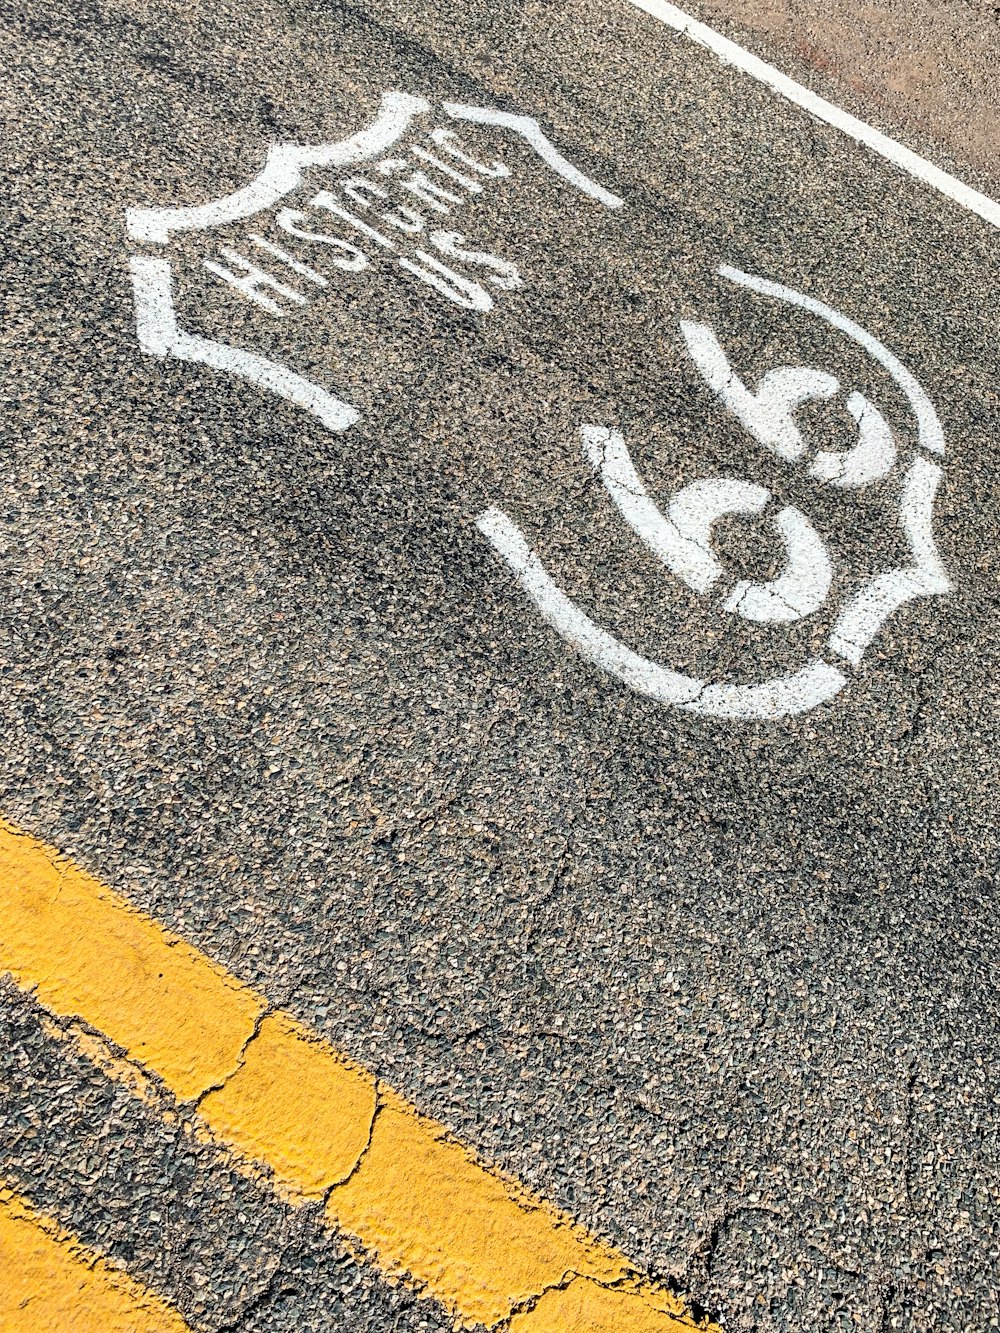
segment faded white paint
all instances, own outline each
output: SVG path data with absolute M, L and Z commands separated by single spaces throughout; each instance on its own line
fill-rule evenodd
M 535 119 L 527 116 L 503 112 L 494 108 L 484 108 L 446 102 L 442 105 L 445 113 L 456 119 L 478 124 L 508 129 L 520 135 L 552 170 L 582 192 L 610 209 L 617 209 L 623 206 L 623 200 L 588 177 L 567 160 L 548 139 Z
M 829 402 L 841 392 L 838 378 L 824 371 L 802 366 L 783 366 L 766 372 L 755 391 L 750 391 L 733 369 L 713 330 L 706 325 L 683 320 L 680 326 L 688 351 L 705 381 L 753 438 L 788 463 L 796 463 L 804 457 L 808 447 L 795 418 L 796 411 L 809 401 Z M 808 469 L 811 477 L 842 489 L 859 489 L 890 474 L 897 454 L 892 432 L 880 411 L 859 391 L 851 391 L 844 406 L 859 428 L 857 444 L 845 451 L 818 450 Z
M 311 207 L 321 208 L 344 221 L 355 230 L 375 243 L 378 247 L 393 251 L 397 248 L 395 242 L 378 230 L 342 206 L 331 191 L 321 190 L 314 195 L 310 202 Z
M 480 160 L 459 146 L 452 131 L 436 126 L 424 135 L 437 151 L 410 145 L 410 159 L 384 156 L 431 104 L 408 94 L 386 93 L 371 127 L 337 144 L 308 148 L 277 144 L 260 174 L 246 187 L 202 206 L 131 209 L 127 219 L 132 238 L 160 244 L 179 231 L 206 230 L 271 209 L 303 182 L 306 167 L 372 165 L 315 193 L 307 207 L 339 219 L 355 232 L 352 242 L 315 228 L 306 209 L 276 208 L 272 220 L 282 233 L 317 246 L 341 272 L 360 273 L 373 262 L 362 246 L 389 253 L 402 270 L 468 310 L 486 313 L 496 304 L 490 288 L 511 291 L 523 283 L 513 262 L 468 244 L 460 230 L 433 229 L 413 201 L 440 217 L 483 191 L 483 182 L 510 176 L 506 162 Z M 780 574 L 768 581 L 740 580 L 723 594 L 718 610 L 760 623 L 782 625 L 815 614 L 829 598 L 835 575 L 824 541 L 800 508 L 775 503 L 771 492 L 756 482 L 732 477 L 699 478 L 678 490 L 662 513 L 639 479 L 621 433 L 604 427 L 581 427 L 584 452 L 630 528 L 672 574 L 700 596 L 709 592 L 726 573 L 712 545 L 713 526 L 726 515 L 769 516 L 786 554 Z M 796 670 L 764 681 L 709 682 L 652 662 L 594 623 L 554 582 L 516 524 L 495 506 L 479 516 L 478 525 L 546 622 L 587 660 L 655 701 L 721 719 L 774 719 L 803 712 L 835 696 L 847 682 L 843 671 L 817 654 Z M 832 402 L 842 391 L 838 379 L 825 370 L 791 364 L 770 368 L 752 391 L 736 374 L 712 328 L 689 320 L 680 325 L 687 348 L 707 384 L 755 441 L 820 484 L 855 491 L 895 473 L 898 445 L 882 412 L 856 389 L 843 404 L 857 426 L 857 441 L 845 452 L 820 450 L 812 456 L 794 414 L 808 401 Z M 188 360 L 227 372 L 305 407 L 331 430 L 344 431 L 358 419 L 358 410 L 281 363 L 181 329 L 173 306 L 170 260 L 136 255 L 131 261 L 139 344 L 150 355 Z M 934 544 L 932 518 L 940 467 L 918 454 L 903 473 L 899 519 L 913 556 L 910 566 L 880 573 L 852 593 L 829 633 L 827 650 L 854 667 L 892 612 L 912 598 L 946 592 L 950 586 Z M 913 409 L 920 449 L 942 455 L 944 433 L 929 398 L 914 375 L 879 340 L 833 308 L 792 288 L 723 265 L 719 276 L 764 297 L 800 307 L 852 339 L 889 373 Z M 282 301 L 301 307 L 308 287 L 329 287 L 325 274 L 255 231 L 247 243 L 285 267 L 280 278 L 226 245 L 204 267 L 274 314 L 283 314 Z M 618 209 L 623 201 L 568 162 L 531 117 L 447 102 L 443 109 L 451 119 L 516 133 L 554 173 L 607 209 Z M 407 192 L 409 201 L 401 204 L 380 181 Z M 481 270 L 481 282 L 457 266 Z
M 308 299 L 299 291 L 258 266 L 230 247 L 221 246 L 219 252 L 233 267 L 227 267 L 214 260 L 204 259 L 201 265 L 246 297 L 279 318 L 284 315 L 284 309 L 271 293 L 295 304 L 305 305 Z M 254 237 L 256 241 L 276 256 L 281 257 L 298 273 L 320 286 L 326 287 L 327 279 L 259 237 Z
M 413 145 L 410 150 L 412 155 L 432 166 L 437 171 L 447 176 L 469 193 L 476 194 L 482 193 L 483 187 L 482 183 L 465 173 L 459 172 L 455 167 L 418 145 Z
M 723 609 L 757 622 L 790 623 L 815 613 L 826 600 L 832 580 L 832 569 L 824 543 L 809 520 L 795 507 L 787 506 L 775 515 L 774 524 L 785 545 L 786 563 L 781 573 L 769 582 L 739 581 L 723 603 Z
M 478 517 L 477 526 L 509 566 L 524 591 L 530 596 L 543 618 L 577 651 L 594 664 L 618 677 L 632 688 L 662 703 L 680 704 L 695 701 L 704 683 L 654 663 L 634 652 L 594 623 L 554 583 L 538 558 L 531 550 L 522 532 L 501 509 L 491 508 Z
M 406 133 L 414 117 L 429 110 L 431 105 L 426 99 L 399 92 L 388 92 L 383 95 L 377 119 L 365 129 L 342 141 L 318 146 L 275 144 L 268 152 L 264 168 L 248 185 L 221 198 L 199 206 L 159 207 L 136 207 L 126 210 L 127 231 L 134 240 L 164 243 L 174 231 L 206 230 L 254 215 L 270 207 L 299 186 L 305 170 L 311 167 L 342 167 L 380 157 Z
M 357 273 L 369 266 L 369 259 L 358 246 L 328 233 L 318 232 L 303 228 L 300 224 L 308 218 L 304 211 L 285 208 L 276 213 L 275 221 L 280 228 L 296 238 L 316 243 L 330 248 L 333 252 L 327 256 L 327 262 L 344 271 Z
M 585 426 L 580 429 L 585 455 L 602 478 L 610 497 L 636 535 L 670 572 L 696 593 L 705 594 L 723 577 L 724 568 L 712 548 L 712 530 L 719 520 L 729 515 L 761 516 L 772 499 L 770 491 L 757 484 L 734 478 L 703 478 L 688 484 L 671 497 L 666 516 L 650 497 L 636 471 L 621 433 L 600 427 Z M 833 575 L 824 544 L 804 514 L 788 506 L 775 515 L 774 524 L 786 550 L 786 564 L 780 575 L 769 582 L 738 581 L 722 603 L 723 609 L 756 622 L 790 622 L 811 614 L 823 606 Z
M 680 328 L 691 357 L 705 381 L 737 419 L 760 443 L 786 461 L 795 463 L 805 451 L 806 445 L 794 417 L 795 411 L 808 401 L 828 401 L 839 392 L 839 381 L 829 373 L 804 367 L 781 366 L 767 372 L 754 392 L 750 391 L 733 369 L 713 330 L 707 325 L 681 320 Z
M 803 712 L 834 697 L 847 683 L 842 669 L 816 655 L 797 671 L 759 682 L 707 682 L 650 661 L 595 624 L 554 582 L 515 523 L 495 506 L 478 517 L 477 524 L 541 615 L 582 657 L 649 698 L 689 711 L 726 720 L 771 720 Z M 765 373 L 755 392 L 749 391 L 732 369 L 713 331 L 705 324 L 685 322 L 680 326 L 686 345 L 705 380 L 755 440 L 793 466 L 802 466 L 815 482 L 856 490 L 892 472 L 897 452 L 890 427 L 878 409 L 856 390 L 845 404 L 858 428 L 858 442 L 847 452 L 820 451 L 809 462 L 807 444 L 794 420 L 795 409 L 807 400 L 831 401 L 840 391 L 840 382 L 826 371 L 785 365 Z M 731 478 L 703 478 L 689 484 L 672 496 L 665 515 L 648 493 L 636 471 L 620 431 L 589 425 L 580 428 L 583 452 L 632 531 L 671 573 L 700 595 L 709 592 L 724 574 L 712 546 L 712 526 L 726 514 L 764 515 L 773 496 L 757 483 Z M 857 668 L 874 637 L 897 609 L 915 597 L 945 594 L 950 586 L 933 537 L 933 504 L 942 469 L 922 454 L 914 456 L 905 474 L 900 495 L 900 520 L 914 563 L 878 574 L 853 593 L 835 620 L 826 643 L 827 651 Z M 816 613 L 828 599 L 835 575 L 824 541 L 800 508 L 784 505 L 772 520 L 786 550 L 782 572 L 769 582 L 739 580 L 723 601 L 722 610 L 762 623 L 786 624 Z M 920 447 L 943 453 L 944 437 L 936 412 L 919 382 L 880 341 L 832 308 L 793 289 L 724 267 L 719 274 L 767 297 L 798 306 L 818 316 L 866 349 L 903 390 L 916 416 Z
M 467 152 L 447 126 L 431 127 L 424 136 L 437 152 L 417 143 L 405 150 L 423 169 L 407 158 L 385 156 L 432 105 L 424 98 L 401 92 L 386 92 L 371 126 L 339 142 L 310 146 L 277 143 L 269 150 L 263 169 L 246 186 L 202 205 L 129 208 L 126 215 L 128 235 L 136 242 L 164 245 L 174 233 L 208 231 L 274 209 L 273 223 L 287 235 L 323 247 L 328 262 L 343 273 L 361 273 L 373 263 L 362 242 L 397 255 L 398 267 L 450 302 L 477 313 L 488 313 L 496 303 L 488 287 L 510 292 L 523 284 L 521 273 L 513 262 L 467 243 L 461 231 L 437 229 L 427 234 L 427 244 L 456 263 L 447 264 L 414 241 L 428 225 L 412 200 L 439 215 L 447 215 L 468 198 L 483 194 L 484 182 L 509 178 L 511 169 L 501 160 L 483 161 Z M 311 410 L 333 430 L 343 430 L 359 418 L 357 410 L 279 362 L 181 330 L 174 306 L 170 260 L 137 255 L 131 261 L 139 344 L 148 354 L 201 362 L 269 389 Z M 307 284 L 306 289 L 259 266 L 230 244 L 201 260 L 204 268 L 275 318 L 309 303 L 308 287 L 328 288 L 328 277 L 255 231 L 249 241 Z M 553 145 L 533 118 L 449 102 L 444 113 L 456 120 L 512 132 L 526 141 L 544 164 L 577 189 L 612 210 L 624 202 L 575 168 Z M 367 162 L 370 175 L 353 175 L 333 183 L 359 212 L 346 208 L 334 189 L 320 189 L 308 203 L 345 223 L 355 234 L 352 242 L 303 224 L 311 220 L 302 208 L 274 207 L 303 184 L 308 168 L 348 169 Z M 371 174 L 412 196 L 409 203 L 399 203 Z M 461 271 L 461 264 L 484 271 L 483 282 Z M 446 184 L 428 174 L 439 171 Z
M 809 467 L 809 476 L 842 489 L 859 489 L 888 475 L 895 464 L 897 452 L 891 429 L 880 411 L 861 392 L 855 391 L 848 396 L 845 406 L 859 427 L 858 443 L 846 452 L 819 450 Z
M 600 427 L 585 426 L 580 429 L 585 455 L 599 474 L 611 498 L 638 537 L 674 575 L 697 593 L 706 593 L 723 574 L 722 566 L 710 548 L 710 528 L 723 513 L 760 514 L 770 498 L 769 491 L 747 482 L 717 479 L 694 482 L 673 497 L 667 517 L 650 497 L 637 474 L 621 433 Z
M 402 268 L 437 290 L 447 299 L 463 308 L 483 313 L 493 309 L 494 299 L 482 284 L 468 278 L 440 262 L 437 258 L 422 250 L 416 250 L 414 260 L 402 256 L 398 262 Z
M 704 592 L 723 574 L 723 567 L 711 552 L 712 529 L 719 520 L 730 515 L 756 516 L 762 514 L 771 497 L 767 489 L 750 482 L 731 478 L 706 478 L 689 483 L 671 498 L 668 510 L 668 522 L 681 536 L 687 548 L 704 551 L 713 570 L 709 579 L 707 563 L 698 581 L 685 579 L 695 591 Z
M 885 368 L 908 399 L 917 421 L 919 446 L 937 454 L 944 454 L 944 436 L 937 414 L 928 396 L 916 378 L 884 344 L 852 320 L 819 300 L 779 283 L 743 272 L 729 265 L 721 265 L 718 271 L 723 278 L 763 295 L 803 309 L 817 316 L 852 339 Z
M 500 508 L 491 508 L 478 517 L 477 526 L 512 572 L 523 592 L 531 599 L 543 620 L 559 633 L 584 659 L 656 702 L 672 705 L 693 713 L 726 720 L 775 720 L 807 711 L 837 695 L 848 679 L 838 668 L 816 659 L 797 672 L 756 684 L 714 684 L 668 669 L 637 653 L 594 623 L 553 581 L 519 529 Z
M 487 281 L 504 290 L 514 290 L 524 285 L 516 265 L 491 253 L 467 248 L 464 237 L 459 233 L 436 230 L 430 234 L 431 244 L 442 254 L 478 268 L 485 268 L 488 272 Z
M 481 175 L 495 179 L 503 178 L 510 175 L 510 168 L 498 159 L 487 165 L 472 157 L 456 144 L 456 134 L 444 127 L 438 127 L 431 131 L 429 136 L 436 145 L 469 168 Z
M 829 639 L 830 649 L 857 667 L 872 640 L 896 610 L 909 601 L 922 596 L 946 594 L 952 588 L 933 538 L 933 504 L 942 475 L 940 467 L 919 455 L 912 461 L 905 480 L 901 499 L 900 520 L 915 562 L 912 567 L 893 570 L 875 577 L 861 589 L 842 611 L 834 626 Z

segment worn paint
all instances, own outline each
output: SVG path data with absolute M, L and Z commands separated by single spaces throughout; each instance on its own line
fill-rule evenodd
M 159 1075 L 180 1100 L 193 1099 L 229 1076 L 267 1003 L 197 951 L 134 909 L 127 901 L 59 855 L 0 820 L 0 966 L 51 1013 L 66 1018 L 80 1017 L 129 1053 L 139 1065 Z
M 667 0 L 629 0 L 633 5 L 714 53 L 723 64 L 733 66 L 757 80 L 819 120 L 827 123 L 942 195 L 995 227 L 1000 227 L 1000 203 L 965 183 L 907 147 L 804 86 L 706 24 L 697 20 Z
M 857 668 L 874 638 L 899 608 L 918 598 L 945 595 L 951 586 L 935 544 L 932 508 L 943 470 L 921 452 L 897 470 L 898 454 L 890 426 L 879 410 L 856 390 L 847 395 L 845 406 L 858 428 L 858 441 L 845 452 L 819 450 L 813 458 L 793 414 L 805 401 L 831 402 L 841 391 L 840 381 L 827 371 L 800 365 L 781 365 L 768 371 L 753 392 L 735 372 L 712 328 L 703 324 L 680 320 L 680 330 L 690 356 L 705 383 L 757 443 L 791 466 L 802 466 L 817 484 L 859 492 L 895 469 L 900 472 L 898 522 L 908 542 L 913 563 L 876 574 L 854 590 L 837 615 L 823 650 Z M 541 616 L 581 657 L 655 701 L 701 715 L 738 722 L 779 719 L 800 714 L 834 698 L 849 681 L 842 667 L 818 654 L 797 670 L 762 681 L 710 682 L 649 660 L 594 621 L 560 589 L 518 525 L 495 505 L 478 516 L 477 525 Z M 708 593 L 724 571 L 711 545 L 713 524 L 726 514 L 762 515 L 771 501 L 771 492 L 753 482 L 734 478 L 700 478 L 674 494 L 664 515 L 637 474 L 622 433 L 605 427 L 584 424 L 580 429 L 584 454 L 632 531 L 672 575 L 698 594 Z M 779 576 L 766 582 L 738 580 L 722 601 L 721 610 L 760 623 L 790 623 L 816 613 L 827 600 L 835 574 L 822 537 L 798 508 L 787 505 L 771 517 L 785 550 L 785 565 Z M 718 276 L 759 296 L 804 309 L 858 345 L 897 382 L 916 418 L 918 449 L 939 455 L 945 452 L 944 433 L 931 400 L 916 378 L 880 340 L 828 305 L 792 288 L 722 265 Z
M 199 1105 L 199 1112 L 215 1135 L 249 1160 L 266 1163 L 288 1196 L 321 1201 L 331 1187 L 351 1175 L 367 1145 L 376 1107 L 375 1077 L 335 1052 L 333 1047 L 280 1012 L 265 1017 L 240 1066 L 222 1087 L 209 1093 Z
M 189 1333 L 188 1325 L 166 1301 L 140 1286 L 134 1279 L 87 1248 L 52 1220 L 34 1211 L 25 1199 L 12 1189 L 0 1186 L 0 1328 L 5 1333 L 174 1333 Z
M 326 1210 L 335 1227 L 358 1237 L 386 1271 L 403 1270 L 438 1298 L 463 1323 L 497 1324 L 552 1286 L 564 1282 L 570 1273 L 583 1273 L 600 1282 L 618 1282 L 628 1275 L 630 1266 L 622 1256 L 596 1242 L 565 1215 L 483 1168 L 441 1125 L 417 1114 L 412 1106 L 386 1088 L 382 1094 L 370 1146 L 354 1178 L 331 1194 Z
M 121 1051 L 109 1059 L 98 1041 L 91 1055 L 99 1067 L 143 1095 L 147 1085 L 130 1074 L 134 1067 L 158 1077 L 212 1136 L 255 1174 L 265 1173 L 287 1198 L 323 1201 L 327 1220 L 389 1276 L 406 1280 L 444 1305 L 458 1326 L 506 1324 L 526 1333 L 615 1333 L 622 1327 L 659 1333 L 701 1326 L 678 1298 L 645 1278 L 625 1256 L 591 1236 L 568 1216 L 487 1167 L 446 1130 L 288 1014 L 269 1010 L 264 999 L 63 856 L 0 820 L 0 964 L 54 1016 L 101 1030 Z

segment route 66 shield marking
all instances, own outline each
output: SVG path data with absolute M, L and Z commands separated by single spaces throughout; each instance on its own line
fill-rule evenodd
M 446 101 L 439 110 L 440 123 L 404 147 L 404 141 L 433 109 L 425 98 L 391 91 L 383 96 L 378 115 L 369 127 L 342 141 L 315 146 L 280 144 L 271 147 L 262 171 L 245 187 L 200 206 L 133 207 L 127 211 L 127 232 L 134 243 L 162 246 L 183 233 L 207 233 L 262 214 L 272 215 L 279 234 L 321 245 L 338 272 L 365 271 L 377 256 L 388 253 L 397 266 L 459 306 L 484 314 L 493 308 L 496 290 L 520 286 L 520 277 L 512 263 L 464 244 L 464 236 L 433 223 L 451 217 L 458 206 L 510 172 L 502 161 L 475 159 L 457 141 L 452 125 L 475 125 L 521 137 L 545 167 L 605 208 L 620 209 L 622 200 L 583 174 L 558 151 L 533 118 Z M 135 252 L 130 260 L 139 344 L 146 354 L 203 363 L 274 393 L 313 413 L 330 431 L 346 431 L 359 420 L 358 408 L 288 366 L 244 348 L 184 330 L 175 309 L 171 259 Z M 218 259 L 203 259 L 202 266 L 279 318 L 289 304 L 306 305 L 308 296 L 290 283 L 297 278 L 317 288 L 329 285 L 323 272 L 256 232 L 247 238 L 256 251 L 285 268 L 281 277 L 226 246 Z M 333 177 L 334 189 L 310 190 L 308 176 L 317 170 Z M 295 209 L 284 205 L 303 189 L 308 197 Z M 470 268 L 485 274 L 481 282 L 463 270 Z M 341 235 L 328 230 L 330 223 L 340 226 Z M 370 167 L 370 176 L 358 173 L 358 167 Z
M 713 605 L 716 615 L 762 626 L 788 626 L 834 612 L 824 647 L 792 671 L 756 679 L 753 660 L 746 663 L 745 679 L 720 681 L 688 674 L 641 654 L 597 622 L 561 589 L 514 520 L 498 504 L 478 515 L 477 526 L 539 614 L 583 659 L 658 703 L 721 720 L 777 719 L 805 712 L 839 695 L 882 627 L 910 600 L 947 593 L 950 585 L 933 538 L 933 511 L 945 441 L 937 414 L 923 386 L 886 346 L 845 315 L 797 290 L 723 265 L 718 276 L 759 299 L 799 308 L 860 348 L 897 384 L 916 419 L 916 445 L 907 457 L 878 405 L 821 368 L 792 364 L 773 366 L 752 389 L 732 365 L 713 326 L 693 319 L 677 323 L 687 353 L 704 385 L 759 449 L 806 475 L 816 490 L 860 494 L 877 483 L 895 496 L 891 522 L 904 537 L 909 559 L 851 586 L 832 609 L 832 589 L 844 589 L 826 539 L 802 506 L 784 504 L 753 476 L 691 476 L 661 508 L 640 478 L 621 429 L 580 422 L 582 454 L 632 533 L 676 582 Z M 452 229 L 465 204 L 512 175 L 501 148 L 512 136 L 531 149 L 534 161 L 602 210 L 620 210 L 624 201 L 571 164 L 532 117 L 446 101 L 436 111 L 423 96 L 386 93 L 369 127 L 341 141 L 315 146 L 275 144 L 257 176 L 243 187 L 203 205 L 130 208 L 126 228 L 137 250 L 130 259 L 139 345 L 149 355 L 195 361 L 270 391 L 311 412 L 331 432 L 348 431 L 360 418 L 356 404 L 275 358 L 185 329 L 175 303 L 173 261 L 163 249 L 176 237 L 206 234 L 254 220 L 240 251 L 222 243 L 199 267 L 276 320 L 303 307 L 331 280 L 389 263 L 433 296 L 484 318 L 525 281 L 517 265 Z M 771 579 L 742 579 L 719 595 L 724 569 L 712 541 L 717 521 L 733 514 L 762 517 L 784 549 L 784 568 Z M 856 439 L 847 450 L 812 450 L 795 417 L 804 404 L 840 401 L 855 425 Z M 473 129 L 489 136 L 485 148 L 455 134 Z
M 816 484 L 857 491 L 898 473 L 896 521 L 907 541 L 911 563 L 877 573 L 851 594 L 836 616 L 822 655 L 815 656 L 796 671 L 762 681 L 715 683 L 679 672 L 640 655 L 598 625 L 556 585 L 518 527 L 499 507 L 481 514 L 477 523 L 546 621 L 585 659 L 655 701 L 706 716 L 733 720 L 776 719 L 803 713 L 833 698 L 849 683 L 841 662 L 857 668 L 876 635 L 896 611 L 915 598 L 946 594 L 951 588 L 933 537 L 933 505 L 943 472 L 931 456 L 944 455 L 943 433 L 935 408 L 917 380 L 884 345 L 850 319 L 821 302 L 788 287 L 722 265 L 719 275 L 760 295 L 804 309 L 854 341 L 890 374 L 911 405 L 917 424 L 917 449 L 909 460 L 900 460 L 893 432 L 880 410 L 857 390 L 847 395 L 846 408 L 857 424 L 858 441 L 846 452 L 819 451 L 811 458 L 793 413 L 808 400 L 830 401 L 842 391 L 838 380 L 827 372 L 803 366 L 776 366 L 751 393 L 731 366 L 715 334 L 707 325 L 680 323 L 687 348 L 705 382 L 761 446 L 793 465 L 805 466 Z M 785 549 L 785 568 L 770 582 L 741 581 L 721 603 L 720 611 L 760 623 L 792 623 L 816 612 L 825 604 L 832 582 L 831 562 L 825 544 L 808 518 L 797 507 L 774 508 L 770 491 L 750 481 L 720 477 L 695 480 L 673 495 L 664 515 L 637 475 L 621 433 L 586 425 L 580 431 L 584 451 L 625 521 L 670 573 L 698 594 L 709 595 L 723 570 L 711 546 L 712 525 L 729 513 L 760 515 L 769 510 Z

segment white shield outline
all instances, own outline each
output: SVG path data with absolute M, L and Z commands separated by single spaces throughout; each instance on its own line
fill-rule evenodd
M 369 127 L 339 142 L 313 146 L 277 143 L 269 149 L 263 169 L 246 186 L 202 205 L 130 207 L 126 212 L 127 233 L 133 242 L 163 245 L 175 232 L 208 230 L 256 215 L 272 206 L 301 185 L 306 170 L 312 167 L 342 167 L 379 158 L 408 131 L 414 119 L 433 109 L 427 98 L 391 90 L 383 94 L 377 116 Z M 241 348 L 185 331 L 179 324 L 174 303 L 171 260 L 135 253 L 130 258 L 138 343 L 145 354 L 200 363 L 229 374 L 283 397 L 314 414 L 331 432 L 346 431 L 360 419 L 359 409 L 283 364 Z M 622 208 L 623 200 L 582 173 L 558 151 L 533 117 L 446 101 L 441 108 L 450 119 L 512 131 L 524 139 L 547 167 L 607 209 Z

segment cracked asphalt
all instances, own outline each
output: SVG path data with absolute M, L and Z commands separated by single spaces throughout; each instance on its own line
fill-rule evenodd
M 998 714 L 997 231 L 626 3 L 231 3 L 25 2 L 4 8 L 5 429 L 0 556 L 0 812 L 54 845 L 385 1080 L 480 1153 L 738 1330 L 983 1330 L 1000 1325 Z M 71 1050 L 32 998 L 5 982 L 0 993 L 0 1142 L 5 1182 L 176 1305 L 195 1330 L 420 1330 L 451 1326 L 435 1303 L 383 1280 L 328 1239 L 314 1208 L 295 1209 L 239 1173 L 164 1090 L 141 1101 Z M 714 684 L 765 682 L 824 654 L 839 610 L 865 580 L 908 561 L 899 479 L 921 450 L 908 397 L 884 367 L 822 318 L 725 281 L 722 264 L 808 294 L 877 336 L 921 383 L 945 431 L 932 532 L 951 590 L 902 605 L 829 701 L 780 720 L 699 716 L 654 701 L 582 655 L 551 627 L 475 523 L 490 506 L 506 512 L 566 598 L 645 660 Z M 830 595 L 815 613 L 787 623 L 754 623 L 682 585 L 630 527 L 580 450 L 584 424 L 619 431 L 656 507 L 701 478 L 741 478 L 808 517 L 832 559 Z M 697 371 L 680 321 L 707 324 L 751 389 L 778 366 L 816 367 L 866 396 L 892 429 L 898 463 L 863 491 L 824 486 L 755 437 Z M 261 214 L 151 244 L 128 241 L 126 208 L 205 204 L 247 184 L 274 143 L 329 144 L 370 125 L 388 88 L 432 104 L 406 137 L 467 180 L 420 160 L 439 192 L 408 193 L 398 168 L 309 166 L 292 196 Z M 201 361 L 142 353 L 128 260 L 167 258 L 183 329 L 281 364 L 358 408 L 358 422 L 338 433 L 295 402 Z M 726 583 L 773 581 L 785 558 L 769 520 L 729 513 L 711 531 Z M 450 118 L 446 102 L 531 116 L 577 172 L 624 202 L 612 209 L 549 166 L 519 133 Z M 850 449 L 858 429 L 841 402 L 805 401 L 794 417 L 812 452 Z M 258 288 L 280 314 L 235 287 L 252 262 L 285 285 Z M 312 202 L 332 190 L 355 222 Z

